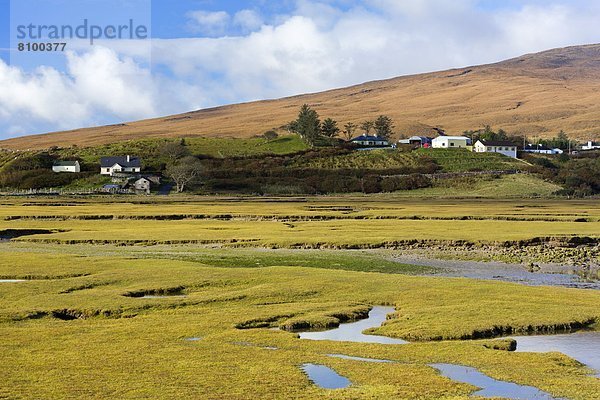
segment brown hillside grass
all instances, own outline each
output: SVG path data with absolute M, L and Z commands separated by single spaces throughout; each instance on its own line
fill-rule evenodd
M 0 148 L 19 149 L 34 149 L 70 145 L 87 146 L 145 137 L 176 137 L 195 136 L 248 138 L 273 128 L 284 133 L 283 125 L 295 118 L 299 107 L 307 102 L 318 111 L 322 117 L 329 116 L 339 121 L 341 126 L 347 122 L 359 122 L 385 113 L 394 119 L 397 136 L 432 133 L 434 127 L 442 128 L 448 133 L 456 133 L 488 125 L 514 133 L 523 133 L 532 138 L 555 136 L 561 129 L 579 140 L 592 140 L 600 138 L 600 44 L 559 49 L 524 56 L 496 64 L 376 81 L 341 89 L 280 99 L 239 104 L 201 110 L 177 115 L 121 124 L 31 136 L 0 141 Z

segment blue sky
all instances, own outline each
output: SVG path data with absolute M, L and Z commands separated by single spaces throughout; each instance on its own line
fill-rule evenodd
M 9 47 L 10 41 L 9 37 L 10 25 L 10 0 L 0 0 L 0 49 L 5 49 Z M 0 58 L 7 62 L 8 60 L 8 54 L 5 50 L 0 50 Z
M 13 0 L 12 17 L 9 0 L 0 1 L 0 139 L 28 134 L 106 124 L 170 114 L 218 105 L 318 91 L 389 77 L 498 61 L 526 53 L 570 45 L 600 42 L 600 34 L 596 26 L 600 16 L 600 2 L 581 0 L 361 0 L 251 0 L 247 1 L 185 0 Z M 66 52 L 50 53 L 31 53 L 6 50 L 17 46 L 16 26 L 24 21 L 40 24 L 79 24 L 85 17 L 101 26 L 123 23 L 130 18 L 151 29 L 151 40 L 99 40 L 92 46 L 84 41 L 68 41 Z

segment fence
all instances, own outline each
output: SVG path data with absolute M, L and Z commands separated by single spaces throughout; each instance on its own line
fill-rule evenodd
M 42 188 L 40 189 L 10 190 L 11 191 L 0 191 L 0 195 L 5 196 L 47 196 L 70 195 L 95 195 L 118 194 L 135 194 L 134 189 L 97 189 L 77 190 L 46 188 Z
M 434 179 L 439 179 L 461 177 L 475 176 L 490 175 L 509 175 L 521 173 L 525 173 L 518 170 L 493 170 L 491 171 L 473 171 L 469 172 L 449 173 L 420 174 L 415 175 L 419 175 Z M 401 174 L 399 175 L 382 175 L 383 178 L 400 177 L 405 177 L 410 176 L 415 174 Z

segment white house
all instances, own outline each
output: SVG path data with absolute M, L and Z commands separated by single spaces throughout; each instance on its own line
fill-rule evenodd
M 360 146 L 375 147 L 385 147 L 389 146 L 389 141 L 383 138 L 384 137 L 366 135 L 362 135 L 352 139 L 351 142 Z
M 127 174 L 138 173 L 141 171 L 141 160 L 137 157 L 132 157 L 128 155 L 127 156 L 109 157 L 102 157 L 100 162 L 101 166 L 101 175 L 108 175 L 112 176 L 116 173 L 123 173 Z
M 481 153 L 488 152 L 499 153 L 512 158 L 517 158 L 517 147 L 514 143 L 507 141 L 498 141 L 478 140 L 475 144 L 473 150 L 475 152 Z
M 58 173 L 66 172 L 69 173 L 77 173 L 81 172 L 81 170 L 80 165 L 78 161 L 57 161 L 59 162 L 55 162 L 52 168 L 53 172 Z
M 523 151 L 529 153 L 546 154 L 553 155 L 557 154 L 561 154 L 564 152 L 560 149 L 552 149 L 542 144 L 529 144 L 524 147 Z
M 592 141 L 588 141 L 587 145 L 583 145 L 582 148 L 582 150 L 589 150 L 600 149 L 600 144 L 596 144 L 593 142 Z
M 432 139 L 432 148 L 465 148 L 470 145 L 470 139 L 466 137 L 462 136 L 440 136 Z

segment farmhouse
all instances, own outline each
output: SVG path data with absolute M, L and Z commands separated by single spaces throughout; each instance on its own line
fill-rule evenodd
M 432 142 L 432 139 L 428 137 L 420 136 L 411 136 L 410 138 L 406 139 L 402 139 L 397 142 L 400 144 L 405 144 L 422 147 L 430 147 Z
M 55 162 L 52 168 L 53 172 L 58 173 L 66 172 L 69 173 L 77 173 L 81 172 L 81 170 L 80 165 L 78 161 L 57 161 L 59 162 Z
M 600 149 L 600 144 L 595 143 L 591 141 L 588 141 L 587 144 L 582 146 L 582 150 L 591 150 Z
M 528 153 L 547 154 L 553 155 L 556 154 L 561 154 L 564 152 L 560 149 L 552 149 L 542 144 L 529 144 L 524 147 L 523 151 Z
M 389 146 L 389 142 L 385 138 L 377 136 L 378 135 L 372 136 L 366 134 L 357 137 L 351 140 L 351 143 L 361 146 L 366 147 L 385 147 Z
M 150 194 L 152 187 L 161 185 L 161 180 L 160 176 L 156 175 L 132 175 L 128 177 L 123 177 L 113 178 L 113 181 L 122 181 L 122 184 L 120 185 L 120 189 L 128 190 L 132 190 L 138 193 L 143 193 Z
M 499 153 L 512 158 L 517 158 L 517 146 L 513 143 L 509 141 L 502 141 L 478 140 L 475 144 L 473 150 L 475 152 L 483 153 L 484 152 L 488 152 Z
M 117 173 L 126 173 L 124 174 L 139 173 L 141 170 L 141 160 L 137 157 L 132 157 L 128 155 L 127 156 L 109 157 L 101 157 L 101 175 L 108 175 L 112 176 Z
M 471 141 L 470 139 L 464 136 L 440 136 L 432 139 L 432 148 L 465 148 L 470 145 Z

